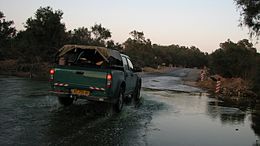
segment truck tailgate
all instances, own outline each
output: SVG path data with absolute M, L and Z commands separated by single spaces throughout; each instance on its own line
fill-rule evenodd
M 54 81 L 56 83 L 68 84 L 68 87 L 73 88 L 85 89 L 92 88 L 101 88 L 105 89 L 106 85 L 106 80 L 107 70 L 101 69 L 89 68 L 75 67 L 71 67 L 71 65 L 69 69 L 65 67 L 59 67 L 55 68 Z

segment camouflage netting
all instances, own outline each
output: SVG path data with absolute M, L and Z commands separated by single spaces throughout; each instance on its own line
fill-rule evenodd
M 74 49 L 81 49 L 85 50 L 83 49 L 96 50 L 104 59 L 104 60 L 108 62 L 111 57 L 113 58 L 121 61 L 121 57 L 119 52 L 115 50 L 105 48 L 105 47 L 92 46 L 78 45 L 65 45 L 60 49 L 59 50 L 58 57 L 62 57 L 64 55 L 68 52 Z

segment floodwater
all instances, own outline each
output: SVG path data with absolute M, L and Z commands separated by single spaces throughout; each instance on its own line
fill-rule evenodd
M 259 145 L 260 141 L 259 126 L 259 117 L 252 118 L 251 114 L 252 110 L 248 108 L 241 109 L 234 107 L 221 106 L 222 104 L 216 100 L 209 97 L 199 89 L 192 88 L 190 93 L 186 87 L 183 93 L 170 90 L 164 77 L 156 75 L 158 78 L 144 77 L 144 87 L 141 93 L 142 99 L 141 104 L 137 105 L 132 104 L 126 105 L 120 114 L 114 114 L 106 104 L 100 104 L 79 100 L 74 105 L 67 107 L 63 107 L 58 104 L 56 97 L 49 95 L 49 86 L 48 82 L 37 81 L 21 78 L 14 77 L 0 76 L 0 86 L 1 90 L 0 95 L 0 145 L 94 145 L 112 145 L 110 146 L 123 145 L 130 146 L 141 145 L 158 146 L 156 145 L 171 146 L 178 145 L 189 146 L 213 146 L 215 145 L 220 146 L 224 145 L 231 146 L 248 146 Z M 170 84 L 182 84 L 179 79 L 174 78 L 168 83 Z M 165 90 L 160 86 L 167 86 Z M 159 90 L 153 90 L 158 86 Z M 178 90 L 182 86 L 178 85 Z

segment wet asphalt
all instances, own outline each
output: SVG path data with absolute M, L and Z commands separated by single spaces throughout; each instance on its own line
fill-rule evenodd
M 187 77 L 188 69 L 175 71 L 170 74 L 156 75 L 143 75 L 143 88 L 141 92 L 142 99 L 140 104 L 130 103 L 124 106 L 123 110 L 120 114 L 113 113 L 110 106 L 106 104 L 90 102 L 82 100 L 77 100 L 72 106 L 66 107 L 59 105 L 55 96 L 51 96 L 48 92 L 49 88 L 49 82 L 38 81 L 16 77 L 0 76 L 0 145 L 71 145 L 109 145 L 114 146 L 121 145 L 125 146 L 152 145 L 156 146 L 161 145 L 165 146 L 180 145 L 186 146 L 193 145 L 203 146 L 214 145 L 233 145 L 250 146 L 258 144 L 260 140 L 257 134 L 257 129 L 251 127 L 257 123 L 251 120 L 251 109 L 242 110 L 236 107 L 221 106 L 221 102 L 209 97 L 203 90 L 183 85 L 182 78 Z M 186 92 L 179 92 L 183 89 Z

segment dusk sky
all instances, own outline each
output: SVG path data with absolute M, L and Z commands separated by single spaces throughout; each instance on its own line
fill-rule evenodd
M 238 27 L 240 15 L 233 0 L 156 0 L 73 0 L 4 0 L 0 0 L 0 9 L 5 15 L 7 20 L 14 20 L 15 26 L 18 30 L 22 30 L 25 22 L 29 17 L 33 17 L 35 12 L 40 6 L 44 7 L 49 6 L 55 10 L 59 9 L 63 11 L 64 13 L 62 21 L 66 25 L 66 29 L 69 30 L 83 26 L 89 28 L 95 24 L 101 23 L 104 27 L 109 29 L 112 33 L 112 39 L 116 42 L 122 43 L 129 37 L 129 33 L 133 30 L 144 31 L 145 37 L 151 39 L 152 43 L 163 45 L 177 44 L 184 46 L 196 46 L 202 51 L 210 53 L 219 48 L 219 44 L 229 39 L 234 42 L 243 39 L 248 39 L 249 37 L 247 28 Z M 260 44 L 255 45 L 259 53 L 260 51 Z M 252 42 L 255 44 L 255 38 Z

